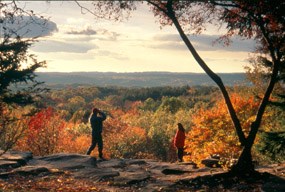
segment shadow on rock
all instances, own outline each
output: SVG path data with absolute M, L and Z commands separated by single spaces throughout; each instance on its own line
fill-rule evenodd
M 265 173 L 255 172 L 250 175 L 241 177 L 239 176 L 233 176 L 227 172 L 225 173 L 219 173 L 210 175 L 200 176 L 195 178 L 187 179 L 183 179 L 176 182 L 172 187 L 173 188 L 187 189 L 198 190 L 204 190 L 219 191 L 222 189 L 227 189 L 233 191 L 253 191 L 258 188 L 265 192 L 278 192 L 285 191 L 285 179 L 269 173 Z

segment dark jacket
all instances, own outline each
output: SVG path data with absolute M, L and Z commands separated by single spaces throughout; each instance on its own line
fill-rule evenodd
M 103 126 L 103 122 L 106 118 L 106 116 L 103 112 L 99 112 L 97 113 L 101 115 L 100 116 L 96 116 L 98 115 L 93 113 L 90 119 L 90 121 L 92 129 L 92 133 L 102 133 Z

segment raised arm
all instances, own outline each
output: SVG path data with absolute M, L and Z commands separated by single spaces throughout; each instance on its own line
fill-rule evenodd
M 106 118 L 106 114 L 104 112 L 100 111 L 97 112 L 100 114 L 102 120 L 103 122 Z

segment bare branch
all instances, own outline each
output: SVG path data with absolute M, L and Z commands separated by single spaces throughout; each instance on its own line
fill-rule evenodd
M 82 15 L 83 14 L 87 14 L 83 11 L 86 11 L 91 14 L 97 17 L 99 17 L 99 15 L 97 15 L 89 9 L 83 6 L 77 1 L 75 0 L 75 3 L 80 7 Z

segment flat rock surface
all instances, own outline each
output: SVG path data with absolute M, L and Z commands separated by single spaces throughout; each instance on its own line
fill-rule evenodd
M 170 191 L 174 190 L 173 186 L 181 181 L 185 182 L 197 177 L 201 177 L 205 175 L 212 175 L 225 172 L 220 168 L 202 168 L 198 169 L 191 163 L 171 163 L 145 159 L 112 159 L 104 161 L 100 161 L 91 156 L 76 154 L 67 154 L 63 153 L 51 155 L 43 157 L 32 157 L 31 153 L 19 153 L 13 152 L 0 157 L 0 179 L 6 179 L 15 174 L 24 175 L 31 175 L 39 177 L 48 176 L 58 174 L 65 174 L 67 173 L 75 179 L 86 179 L 98 183 L 102 191 L 128 191 L 131 189 L 145 191 Z M 280 177 L 284 179 L 285 169 L 285 164 L 283 163 L 258 168 L 257 170 L 261 172 L 267 172 L 272 174 L 276 174 Z M 278 186 L 269 182 L 264 184 L 263 188 L 269 191 L 272 189 L 272 185 L 276 186 L 279 191 L 285 189 L 285 184 L 282 184 L 278 179 Z M 12 162 L 27 162 L 20 165 L 14 166 Z
M 0 149 L 0 154 L 2 154 L 0 157 L 0 175 L 7 170 L 19 167 L 26 165 L 28 161 L 32 159 L 33 156 L 31 152 L 25 152 L 9 151 L 3 154 L 2 155 L 3 151 L 1 150 Z
M 87 168 L 93 168 L 97 166 L 96 163 L 96 158 L 89 156 L 77 154 L 69 154 L 59 153 L 61 154 L 57 154 L 41 157 L 35 157 L 27 163 L 30 165 L 39 165 L 46 166 L 50 168 L 53 168 L 65 170 L 75 170 Z
M 23 160 L 28 161 L 28 160 L 33 158 L 33 156 L 31 152 L 25 152 L 13 151 L 9 151 L 0 156 L 0 160 L 4 159 L 8 160 L 6 159 L 13 160 Z M 4 151 L 0 150 L 0 154 L 2 154 L 2 152 Z

